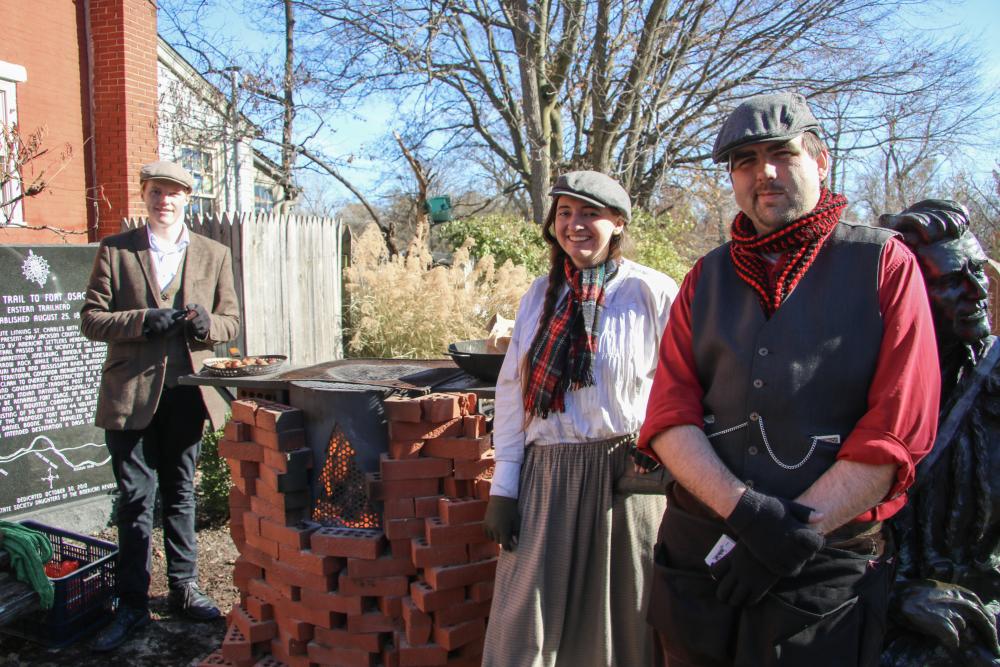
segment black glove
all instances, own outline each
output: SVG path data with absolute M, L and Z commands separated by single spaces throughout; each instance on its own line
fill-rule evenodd
M 793 576 L 798 574 L 805 565 L 823 545 L 824 537 L 806 524 L 812 509 L 797 503 L 747 489 L 726 521 L 727 525 L 732 529 L 755 557 L 773 573 L 780 576 Z
M 492 494 L 489 499 L 484 520 L 484 528 L 487 535 L 492 541 L 501 545 L 504 550 L 511 551 L 517 546 L 520 523 L 517 499 Z
M 649 473 L 660 469 L 661 465 L 658 461 L 633 446 L 630 451 L 630 455 L 635 465 L 639 467 L 643 473 Z
M 183 319 L 186 311 L 174 309 L 146 309 L 143 323 L 143 333 L 147 338 L 152 339 L 158 338 L 166 334 L 180 323 Z
M 759 602 L 780 578 L 761 563 L 742 542 L 738 542 L 734 548 L 724 557 L 710 567 L 711 575 L 718 581 L 716 596 L 720 601 L 733 606 L 750 606 Z
M 207 340 L 210 330 L 211 319 L 209 314 L 204 307 L 198 304 L 189 304 L 184 307 L 188 312 L 187 326 L 196 340 Z M 193 316 L 189 315 L 194 312 Z

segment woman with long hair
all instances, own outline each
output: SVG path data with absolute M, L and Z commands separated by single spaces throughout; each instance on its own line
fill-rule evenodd
M 659 272 L 622 258 L 622 243 L 631 215 L 630 197 L 616 180 L 595 171 L 578 171 L 560 175 L 550 193 L 553 201 L 542 232 L 552 252 L 549 274 L 536 280 L 521 301 L 511 341 L 497 382 L 494 429 L 496 465 L 486 519 L 486 532 L 502 546 L 483 660 L 484 667 L 558 666 L 639 666 L 653 664 L 653 640 L 645 619 L 653 547 L 666 500 L 662 494 L 631 493 L 620 481 L 638 468 L 631 456 L 653 379 L 660 340 L 677 287 L 673 280 Z

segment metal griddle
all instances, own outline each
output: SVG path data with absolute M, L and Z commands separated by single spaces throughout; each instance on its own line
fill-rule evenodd
M 349 359 L 326 362 L 307 367 L 288 370 L 279 376 L 282 381 L 314 381 L 383 387 L 395 389 L 421 391 L 430 391 L 433 387 L 450 382 L 464 375 L 464 371 L 458 368 L 452 360 L 400 359 Z

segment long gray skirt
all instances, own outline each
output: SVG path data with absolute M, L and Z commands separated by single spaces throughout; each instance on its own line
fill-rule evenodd
M 653 634 L 645 619 L 653 564 L 653 548 L 666 501 L 663 495 L 620 495 L 613 493 L 613 482 L 631 461 L 627 454 L 630 438 L 604 441 L 527 447 L 520 477 L 519 506 L 521 521 L 519 541 L 515 551 L 500 554 L 482 664 L 486 667 L 645 667 L 653 664 Z

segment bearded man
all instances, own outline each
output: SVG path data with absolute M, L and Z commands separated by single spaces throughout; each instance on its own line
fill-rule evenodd
M 669 666 L 788 665 L 877 665 L 892 574 L 893 544 L 883 522 L 904 506 L 916 465 L 931 447 L 936 427 L 939 384 L 931 315 L 915 258 L 891 231 L 843 222 L 847 199 L 823 186 L 831 162 L 818 123 L 802 95 L 783 93 L 753 97 L 740 104 L 725 121 L 713 149 L 714 161 L 727 163 L 738 213 L 732 225 L 732 241 L 702 257 L 686 277 L 668 320 L 639 447 L 665 464 L 675 478 L 660 529 L 649 617 Z

